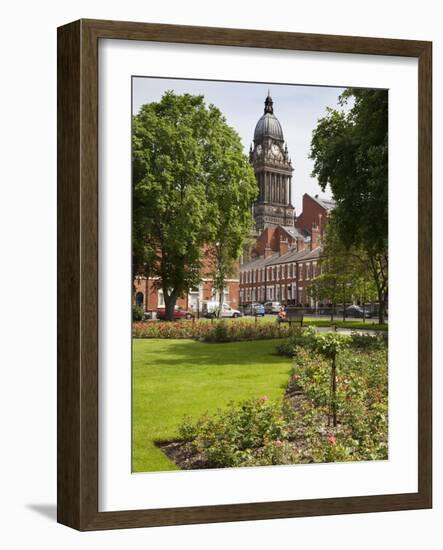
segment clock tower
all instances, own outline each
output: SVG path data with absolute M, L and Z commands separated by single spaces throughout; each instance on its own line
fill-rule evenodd
M 250 161 L 254 168 L 259 190 L 259 195 L 254 205 L 254 216 L 257 233 L 261 233 L 266 227 L 287 226 L 294 226 L 294 208 L 291 203 L 291 183 L 293 170 L 287 147 L 284 140 L 281 124 L 274 114 L 273 101 L 269 93 L 265 101 L 264 113 L 255 126 L 253 145 L 250 150 Z

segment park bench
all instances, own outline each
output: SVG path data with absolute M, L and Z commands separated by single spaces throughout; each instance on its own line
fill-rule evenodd
M 285 311 L 286 315 L 286 319 L 290 326 L 292 326 L 292 322 L 299 322 L 301 327 L 303 324 L 304 309 L 299 307 L 293 306 L 287 306 Z

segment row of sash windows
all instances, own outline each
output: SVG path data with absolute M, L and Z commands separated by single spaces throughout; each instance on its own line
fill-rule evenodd
M 283 279 L 296 279 L 296 263 L 291 264 L 285 264 L 281 266 L 272 266 L 267 268 L 267 282 L 282 280 Z M 259 270 L 253 270 L 242 272 L 240 274 L 240 283 L 246 284 L 251 283 L 259 283 L 265 281 L 265 273 L 263 268 Z M 315 262 L 305 263 L 299 264 L 298 275 L 298 280 L 308 280 L 318 275 L 318 270 Z

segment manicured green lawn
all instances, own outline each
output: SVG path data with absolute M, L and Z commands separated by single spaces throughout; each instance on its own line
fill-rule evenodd
M 336 317 L 331 323 L 330 319 L 320 318 L 312 318 L 308 317 L 304 319 L 303 325 L 307 326 L 326 327 L 330 327 L 334 325 L 339 328 L 343 328 L 357 330 L 367 330 L 384 331 L 388 331 L 388 324 L 384 323 L 380 325 L 377 321 L 369 319 L 364 322 L 361 320 L 350 320 L 342 321 L 340 317 Z
M 275 355 L 276 340 L 212 344 L 188 340 L 134 339 L 133 344 L 133 444 L 132 467 L 134 472 L 172 470 L 178 468 L 155 446 L 153 441 L 175 439 L 178 435 L 178 428 L 185 414 L 195 419 L 207 411 L 212 412 L 232 401 L 237 402 L 245 399 L 267 395 L 270 399 L 282 397 L 290 376 L 291 360 Z
M 365 319 L 364 323 L 362 319 L 352 319 L 348 318 L 344 322 L 341 315 L 336 315 L 332 322 L 329 317 L 325 317 L 305 316 L 303 322 L 303 326 L 330 327 L 334 325 L 340 328 L 344 328 L 358 330 L 375 330 L 388 331 L 388 323 L 378 324 L 378 318 Z M 276 315 L 266 315 L 263 317 L 259 317 L 256 319 L 252 317 L 241 317 L 237 319 L 227 319 L 226 322 L 234 322 L 269 323 L 276 323 Z M 208 319 L 203 319 L 208 322 L 212 322 Z M 297 325 L 300 323 L 294 323 Z

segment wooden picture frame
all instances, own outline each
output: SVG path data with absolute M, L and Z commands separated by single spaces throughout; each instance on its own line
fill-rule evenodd
M 58 489 L 58 522 L 80 530 L 90 530 L 249 520 L 428 508 L 432 507 L 432 394 L 431 390 L 432 254 L 431 215 L 432 187 L 432 123 L 431 94 L 432 46 L 431 42 L 231 29 L 92 20 L 80 20 L 58 28 Z M 98 40 L 115 39 L 213 45 L 411 57 L 418 58 L 419 113 L 418 132 L 419 281 L 418 432 L 418 493 L 287 501 L 109 512 L 98 512 L 98 199 Z

